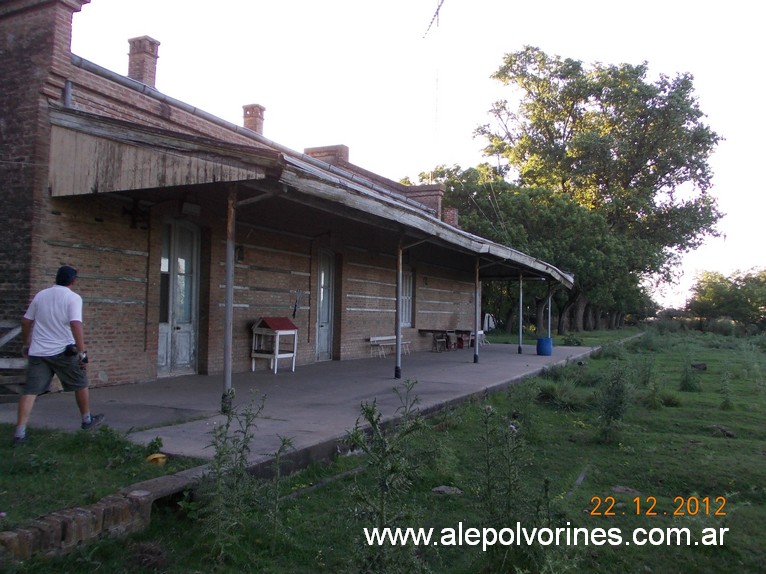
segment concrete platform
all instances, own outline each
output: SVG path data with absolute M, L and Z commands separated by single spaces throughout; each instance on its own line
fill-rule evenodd
M 524 346 L 520 355 L 517 346 L 492 344 L 480 347 L 479 362 L 474 364 L 473 348 L 439 353 L 423 352 L 405 355 L 402 360 L 402 380 L 394 379 L 394 357 L 325 362 L 297 367 L 295 373 L 285 369 L 275 375 L 269 371 L 235 374 L 232 383 L 236 391 L 235 403 L 239 408 L 253 400 L 257 405 L 264 397 L 264 408 L 257 422 L 256 436 L 252 444 L 251 463 L 255 465 L 271 459 L 280 442 L 280 436 L 291 438 L 298 458 L 315 459 L 326 453 L 353 428 L 363 402 L 376 400 L 384 419 L 391 419 L 400 405 L 394 388 L 407 379 L 417 381 L 415 392 L 420 401 L 419 408 L 426 411 L 461 402 L 533 375 L 552 365 L 580 359 L 594 351 L 588 347 L 554 347 L 552 356 L 537 356 L 535 346 Z M 146 444 L 159 436 L 166 454 L 212 459 L 211 430 L 226 420 L 220 411 L 224 377 L 195 375 L 160 379 L 153 382 L 91 389 L 91 411 L 106 414 L 105 424 L 127 433 L 128 438 L 140 444 Z M 29 437 L 34 440 L 35 429 L 41 427 L 75 431 L 79 428 L 79 418 L 73 395 L 65 392 L 38 397 L 29 425 Z M 15 424 L 16 404 L 0 404 L 0 422 Z

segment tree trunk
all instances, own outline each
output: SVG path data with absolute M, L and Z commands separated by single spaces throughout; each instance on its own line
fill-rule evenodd
M 547 337 L 552 336 L 547 333 L 547 329 L 546 314 L 545 315 L 547 298 L 545 298 L 535 298 L 535 303 L 536 307 L 535 314 L 536 312 L 535 323 L 537 336 L 541 337 L 545 332 Z
M 505 323 L 504 327 L 507 334 L 512 334 L 516 332 L 515 325 L 516 327 L 516 323 L 514 320 L 516 315 L 515 313 L 515 309 L 512 305 L 508 310 L 505 319 Z
M 598 310 L 592 305 L 589 304 L 585 306 L 585 314 L 583 317 L 583 325 L 586 331 L 595 331 L 597 328 L 596 322 L 598 321 Z
M 571 331 L 571 323 L 572 325 L 571 316 L 572 306 L 568 304 L 565 308 L 563 313 L 559 315 L 558 330 L 558 335 L 564 335 L 570 331 Z
M 593 306 L 593 330 L 601 330 L 605 328 L 606 322 L 606 313 L 603 312 L 601 308 Z
M 584 318 L 586 307 L 588 303 L 586 298 L 582 295 L 579 295 L 575 303 L 574 310 L 574 324 L 573 331 L 578 332 L 584 332 Z

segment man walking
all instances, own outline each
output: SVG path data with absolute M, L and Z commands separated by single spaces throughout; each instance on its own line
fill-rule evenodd
M 88 358 L 85 350 L 82 319 L 82 298 L 70 289 L 77 278 L 77 270 L 68 266 L 61 266 L 57 272 L 55 285 L 41 291 L 36 294 L 22 320 L 22 333 L 24 344 L 22 354 L 28 357 L 27 377 L 18 402 L 17 423 L 12 446 L 19 446 L 27 442 L 26 428 L 36 397 L 48 391 L 54 374 L 59 377 L 64 391 L 73 391 L 81 417 L 81 429 L 92 430 L 102 423 L 104 415 L 90 415 L 88 382 L 86 373 Z

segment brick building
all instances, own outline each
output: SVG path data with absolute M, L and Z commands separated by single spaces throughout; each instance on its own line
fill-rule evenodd
M 17 323 L 35 292 L 51 284 L 57 267 L 65 263 L 80 269 L 77 291 L 84 297 L 85 333 L 91 360 L 90 375 L 93 386 L 152 380 L 158 377 L 189 373 L 216 374 L 250 370 L 250 326 L 258 317 L 286 316 L 299 328 L 298 364 L 369 357 L 371 336 L 400 334 L 414 351 L 432 348 L 427 329 L 474 329 L 478 326 L 480 281 L 506 276 L 541 278 L 571 286 L 572 276 L 529 256 L 459 230 L 455 211 L 441 209 L 441 186 L 404 186 L 350 164 L 346 146 L 311 147 L 300 154 L 263 136 L 264 107 L 244 105 L 243 126 L 235 126 L 154 89 L 159 42 L 149 37 L 131 39 L 127 78 L 70 53 L 72 15 L 90 0 L 4 0 L 0 6 L 0 216 L 2 265 L 0 323 Z M 13 351 L 19 340 L 7 342 L 5 350 Z

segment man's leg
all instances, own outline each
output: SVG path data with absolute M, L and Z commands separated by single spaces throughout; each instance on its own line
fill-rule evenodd
M 91 430 L 97 428 L 102 422 L 104 418 L 104 414 L 91 415 L 89 403 L 89 387 L 75 390 L 75 397 L 81 416 L 81 428 L 84 430 Z
M 81 428 L 84 430 L 91 430 L 99 426 L 103 419 L 103 415 L 91 415 L 90 410 L 88 381 L 86 371 L 86 366 L 80 363 L 76 356 L 67 356 L 63 355 L 57 357 L 53 365 L 55 372 L 62 384 L 64 391 L 70 392 L 74 392 L 76 403 L 81 416 Z
M 90 413 L 89 400 L 89 388 L 82 388 L 84 389 L 79 389 L 74 392 L 77 405 L 81 415 L 82 416 L 88 415 Z
M 37 396 L 47 391 L 54 373 L 45 360 L 39 357 L 28 357 L 28 363 L 27 374 L 22 393 L 19 397 L 17 408 L 17 423 L 14 436 L 14 444 L 16 444 L 16 439 L 23 440 L 26 436 L 26 428 Z
M 19 397 L 17 409 L 17 420 L 15 437 L 24 438 L 26 427 L 37 395 L 20 395 Z

